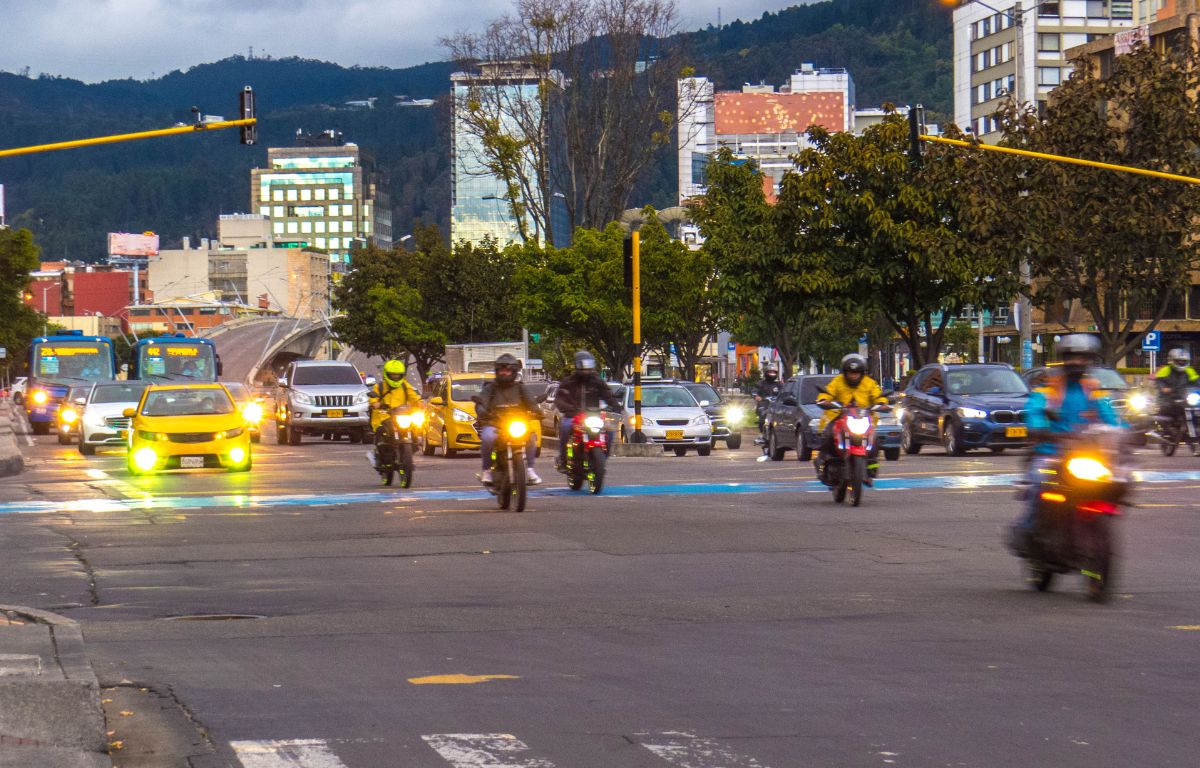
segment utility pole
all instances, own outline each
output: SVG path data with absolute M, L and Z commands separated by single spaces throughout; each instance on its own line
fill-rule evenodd
M 632 443 L 645 443 L 646 439 L 642 430 L 641 345 L 640 276 L 640 233 L 635 229 L 631 234 L 632 266 L 632 316 L 634 349 L 633 368 L 634 403 L 634 424 L 635 430 L 631 438 Z

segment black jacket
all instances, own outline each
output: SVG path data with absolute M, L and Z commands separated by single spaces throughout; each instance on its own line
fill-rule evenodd
M 560 381 L 555 397 L 554 405 L 564 416 L 573 417 L 582 410 L 591 410 L 603 408 L 610 411 L 619 412 L 624 410 L 620 400 L 613 392 L 606 382 L 594 373 L 582 373 L 576 372 L 567 376 Z
M 500 417 L 500 410 L 515 411 L 523 411 L 525 415 L 538 415 L 536 402 L 531 398 L 523 385 L 518 381 L 506 383 L 491 381 L 486 384 L 478 397 L 476 411 L 479 421 L 485 424 L 494 424 Z
M 762 398 L 777 397 L 783 386 L 783 382 L 779 380 L 771 381 L 764 379 L 757 384 L 754 390 L 754 395 Z

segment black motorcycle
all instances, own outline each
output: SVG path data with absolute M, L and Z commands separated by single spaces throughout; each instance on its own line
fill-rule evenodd
M 522 412 L 520 408 L 509 407 L 500 409 L 500 417 L 497 422 L 498 435 L 491 457 L 492 482 L 483 486 L 496 497 L 500 509 L 512 509 L 517 512 L 524 512 L 527 499 L 527 482 L 525 449 L 529 436 L 529 421 L 539 417 Z
M 1160 398 L 1159 412 L 1156 421 L 1156 428 L 1152 435 L 1152 439 L 1157 442 L 1163 455 L 1169 457 L 1174 455 L 1179 444 L 1185 442 L 1190 443 L 1192 456 L 1200 455 L 1200 439 L 1197 434 L 1197 420 L 1200 416 L 1200 392 L 1191 391 L 1184 397 L 1173 398 L 1168 396 Z
M 411 486 L 414 473 L 414 455 L 416 444 L 415 433 L 419 431 L 424 423 L 425 415 L 421 409 L 403 406 L 390 410 L 388 419 L 377 432 L 375 452 L 376 460 L 375 467 L 386 486 L 392 485 L 394 479 L 398 477 L 400 487 L 407 488 Z

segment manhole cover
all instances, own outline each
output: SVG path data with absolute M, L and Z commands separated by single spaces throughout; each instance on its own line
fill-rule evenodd
M 165 617 L 165 620 L 178 621 L 228 621 L 258 619 L 265 619 L 266 617 L 262 615 L 246 614 L 194 614 L 192 615 L 186 615 Z

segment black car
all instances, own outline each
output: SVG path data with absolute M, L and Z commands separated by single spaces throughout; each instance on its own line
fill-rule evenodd
M 824 411 L 816 405 L 817 395 L 835 377 L 829 374 L 798 375 L 785 383 L 778 397 L 767 410 L 764 425 L 767 453 L 772 460 L 781 461 L 787 450 L 795 450 L 799 461 L 811 461 L 813 452 L 819 449 L 821 439 L 820 424 Z M 893 414 L 883 413 L 876 418 L 876 442 L 887 460 L 894 461 L 900 457 L 900 435 L 898 425 Z
M 711 385 L 701 382 L 680 381 L 679 383 L 690 391 L 704 409 L 712 424 L 712 441 L 724 441 L 728 448 L 736 450 L 741 447 L 742 437 L 741 432 L 745 414 L 741 407 L 725 401 Z
M 910 454 L 918 453 L 925 444 L 941 444 L 949 455 L 960 455 L 973 448 L 987 448 L 997 453 L 1009 448 L 1027 447 L 1030 443 L 1024 411 L 1030 390 L 1024 380 L 1007 364 L 931 364 L 923 368 L 914 376 L 905 392 L 900 417 L 903 449 Z

